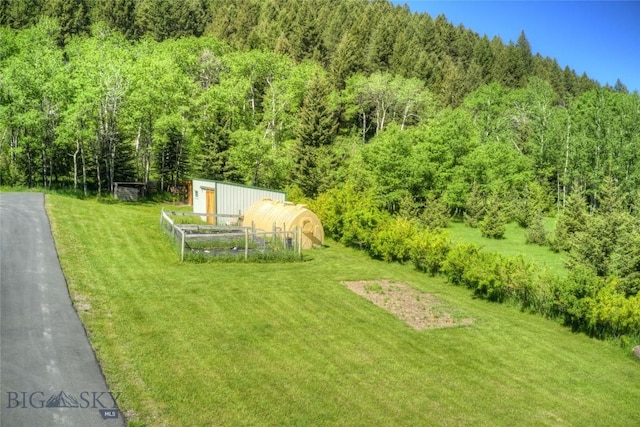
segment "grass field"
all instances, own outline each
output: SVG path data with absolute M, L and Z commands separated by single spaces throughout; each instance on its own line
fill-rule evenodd
M 545 425 L 634 426 L 640 422 L 640 364 L 616 345 L 573 333 L 555 322 L 508 307 L 472 298 L 469 291 L 414 271 L 411 267 L 374 261 L 362 253 L 328 241 L 328 248 L 306 252 L 306 262 L 279 264 L 212 263 L 206 264 L 180 263 L 159 225 L 160 205 L 107 204 L 51 194 L 46 199 L 58 250 L 71 293 L 112 390 L 121 392 L 120 405 L 132 426 L 266 426 L 395 426 L 470 425 L 541 426 Z M 474 318 L 471 326 L 416 331 L 377 306 L 347 289 L 341 282 L 377 279 L 398 281 L 434 295 L 460 316 Z
M 507 224 L 505 235 L 503 239 L 491 239 L 483 237 L 479 228 L 472 228 L 467 226 L 461 222 L 451 222 L 448 231 L 453 242 L 475 243 L 487 251 L 499 253 L 506 255 L 523 255 L 527 260 L 536 264 L 539 268 L 546 269 L 550 272 L 557 275 L 564 276 L 567 272 L 564 265 L 565 259 L 563 255 L 554 252 L 547 246 L 542 246 L 534 244 L 527 244 L 525 240 L 525 230 L 519 226 L 514 222 Z M 547 218 L 545 224 L 548 234 L 551 235 L 555 222 L 555 218 Z

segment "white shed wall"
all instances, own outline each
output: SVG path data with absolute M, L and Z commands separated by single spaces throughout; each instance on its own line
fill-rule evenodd
M 285 193 L 277 191 L 253 187 L 249 187 L 221 182 L 217 184 L 216 200 L 218 214 L 238 214 L 243 215 L 250 206 L 257 201 L 266 198 L 283 201 L 285 200 Z
M 255 202 L 264 198 L 270 198 L 274 200 L 285 201 L 285 192 L 266 189 L 210 180 L 192 179 L 192 200 L 194 213 L 206 213 L 206 188 L 215 189 L 216 207 L 216 214 L 243 215 L 250 206 Z M 225 221 L 221 218 L 219 222 L 221 224 Z
M 194 179 L 192 182 L 192 204 L 194 213 L 206 213 L 206 199 L 205 190 L 202 189 L 202 187 L 215 187 L 215 182 L 206 180 L 201 180 Z

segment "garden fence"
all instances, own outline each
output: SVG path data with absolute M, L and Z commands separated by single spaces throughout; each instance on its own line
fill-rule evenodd
M 224 257 L 238 259 L 242 259 L 274 257 L 281 255 L 285 257 L 301 257 L 301 240 L 302 234 L 297 228 L 293 230 L 284 230 L 284 225 L 279 229 L 275 223 L 271 231 L 257 230 L 253 224 L 249 227 L 236 225 L 214 225 L 194 223 L 193 219 L 188 218 L 211 216 L 224 217 L 228 215 L 200 214 L 196 213 L 163 211 L 161 213 L 160 224 L 171 238 L 176 242 L 180 250 L 180 258 L 182 262 L 187 257 Z M 176 216 L 184 219 L 177 221 Z

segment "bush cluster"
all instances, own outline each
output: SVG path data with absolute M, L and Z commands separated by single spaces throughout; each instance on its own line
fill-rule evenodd
M 411 262 L 417 270 L 434 275 L 443 274 L 452 285 L 468 287 L 478 297 L 497 302 L 510 302 L 525 310 L 560 320 L 575 331 L 581 331 L 598 338 L 618 338 L 624 343 L 632 339 L 640 340 L 640 294 L 626 293 L 627 283 L 619 279 L 599 277 L 593 269 L 577 266 L 566 278 L 536 271 L 535 266 L 520 256 L 514 257 L 482 251 L 476 244 L 453 244 L 445 231 L 438 229 L 422 228 L 419 220 L 393 217 L 378 208 L 370 209 L 376 204 L 364 197 L 357 197 L 352 189 L 342 189 L 325 194 L 316 200 L 316 208 L 326 226 L 325 230 L 329 236 L 349 246 L 364 249 L 374 258 L 391 262 Z
M 570 275 L 564 280 L 556 280 L 550 283 L 548 298 L 549 304 L 545 306 L 545 314 L 561 318 L 564 323 L 576 331 L 583 331 L 598 338 L 619 337 L 624 341 L 632 337 L 636 339 L 640 339 L 640 294 L 626 296 L 624 292 L 620 292 L 619 285 L 620 280 L 614 277 L 608 278 L 598 277 L 591 269 L 579 267 L 571 271 Z
M 441 272 L 454 284 L 464 286 L 474 291 L 476 295 L 487 299 L 491 301 L 502 302 L 509 300 L 520 302 L 524 308 L 533 305 L 531 300 L 535 298 L 535 293 L 533 287 L 533 279 L 532 266 L 521 257 L 510 257 L 488 252 L 482 252 L 478 246 L 473 244 L 458 245 L 449 252 L 443 264 Z

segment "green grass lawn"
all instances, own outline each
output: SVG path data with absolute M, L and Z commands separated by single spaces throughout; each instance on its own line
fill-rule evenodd
M 396 426 L 469 425 L 540 426 L 545 425 L 634 426 L 640 421 L 640 364 L 616 345 L 573 333 L 555 322 L 508 307 L 472 298 L 469 291 L 414 271 L 410 266 L 373 261 L 364 254 L 328 241 L 328 248 L 306 252 L 306 262 L 278 264 L 214 263 L 203 264 L 181 263 L 159 226 L 160 205 L 107 204 L 50 194 L 46 199 L 59 253 L 71 293 L 112 390 L 121 392 L 119 402 L 131 425 L 168 426 L 287 426 Z M 375 279 L 400 281 L 434 295 L 462 316 L 475 319 L 471 326 L 417 332 L 382 309 L 348 290 L 340 281 Z
M 475 243 L 480 246 L 486 251 L 500 253 L 506 255 L 523 255 L 525 259 L 536 264 L 540 269 L 548 269 L 549 272 L 563 276 L 567 274 L 564 264 L 565 260 L 565 256 L 554 252 L 547 246 L 542 246 L 534 244 L 527 244 L 525 240 L 525 229 L 521 228 L 518 224 L 514 222 L 507 224 L 505 235 L 503 239 L 492 239 L 483 237 L 479 228 L 471 228 L 459 221 L 457 222 L 451 222 L 448 229 L 451 239 L 457 243 Z M 548 234 L 551 235 L 555 222 L 555 218 L 547 218 L 545 224 Z

